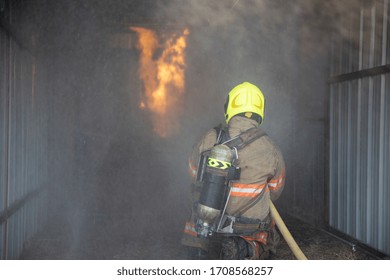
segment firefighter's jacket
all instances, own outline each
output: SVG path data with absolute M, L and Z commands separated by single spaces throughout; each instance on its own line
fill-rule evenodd
M 285 164 L 281 153 L 279 149 L 267 135 L 264 135 L 244 147 L 238 151 L 238 160 L 236 163 L 241 169 L 240 179 L 236 181 L 230 181 L 231 193 L 226 211 L 228 215 L 237 216 L 251 220 L 259 220 L 264 221 L 269 215 L 269 200 L 275 201 L 280 195 L 284 187 L 285 179 Z M 215 129 L 210 129 L 197 143 L 194 147 L 189 159 L 189 172 L 191 176 L 195 181 L 198 166 L 197 166 L 201 153 L 212 148 L 216 142 L 217 137 L 217 133 Z M 251 128 L 259 126 L 256 121 L 240 116 L 236 116 L 229 121 L 228 130 L 229 137 L 232 138 Z M 186 224 L 185 233 L 196 237 L 196 232 L 194 232 L 194 221 L 191 221 Z M 194 200 L 198 199 L 194 196 Z

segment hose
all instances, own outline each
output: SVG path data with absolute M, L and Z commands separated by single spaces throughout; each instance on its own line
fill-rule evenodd
M 281 233 L 295 256 L 298 260 L 307 260 L 306 256 L 304 254 L 292 236 L 282 219 L 272 201 L 270 199 L 270 208 L 271 214 L 277 225 Z

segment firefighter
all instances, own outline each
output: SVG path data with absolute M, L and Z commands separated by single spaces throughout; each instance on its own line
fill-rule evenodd
M 186 222 L 181 243 L 186 246 L 191 253 L 191 258 L 202 259 L 209 258 L 208 252 L 211 239 L 200 235 L 197 225 L 199 199 L 203 188 L 208 187 L 196 180 L 199 169 L 199 164 L 202 153 L 213 148 L 217 142 L 222 143 L 238 137 L 247 131 L 254 130 L 262 131 L 259 137 L 246 145 L 241 149 L 234 149 L 236 154 L 235 164 L 240 171 L 239 176 L 227 182 L 227 187 L 229 194 L 224 207 L 225 213 L 234 219 L 232 226 L 233 230 L 230 234 L 226 234 L 222 241 L 221 254 L 221 259 L 263 259 L 268 258 L 270 252 L 275 252 L 275 247 L 279 240 L 279 236 L 275 229 L 275 225 L 270 215 L 269 202 L 278 199 L 284 187 L 285 181 L 285 163 L 280 150 L 260 127 L 264 118 L 264 95 L 258 87 L 248 82 L 244 82 L 234 87 L 229 93 L 224 107 L 226 123 L 221 127 L 210 129 L 194 146 L 188 162 L 189 172 L 193 179 L 192 190 L 193 209 L 190 219 Z

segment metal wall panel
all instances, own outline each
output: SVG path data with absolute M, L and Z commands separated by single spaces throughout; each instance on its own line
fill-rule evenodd
M 357 9 L 351 9 L 348 25 L 341 27 L 343 31 L 333 36 L 332 57 L 332 65 L 331 69 L 333 80 L 330 89 L 329 195 L 329 220 L 330 226 L 386 254 L 390 254 L 390 175 L 389 171 L 390 165 L 390 73 L 386 73 L 381 66 L 389 63 L 389 0 L 362 2 L 358 1 Z M 343 74 L 350 74 L 337 81 Z M 365 70 L 370 69 L 370 74 Z
M 31 237 L 44 224 L 47 214 L 47 198 L 46 194 L 48 138 L 47 127 L 48 116 L 47 100 L 45 88 L 45 78 L 43 65 L 27 50 L 14 41 L 10 33 L 0 28 L 0 164 L 0 259 L 13 259 L 18 258 L 27 239 Z
M 0 212 L 4 211 L 6 207 L 7 191 L 7 170 L 8 166 L 7 162 L 8 158 L 8 95 L 8 83 L 9 81 L 7 69 L 8 69 L 9 51 L 9 41 L 4 31 L 0 29 L 0 98 Z M 0 260 L 3 256 L 5 244 L 5 227 L 1 224 L 0 231 Z
M 5 79 L 5 73 L 6 67 L 0 67 L 0 199 L 0 211 L 4 210 L 5 200 L 4 202 L 5 192 L 5 166 L 6 151 L 5 149 L 6 145 L 5 141 L 6 141 L 5 137 L 6 133 L 6 96 L 5 94 L 6 90 Z M 6 59 L 5 48 L 5 34 L 0 29 L 0 65 L 6 65 L 5 57 Z
M 40 226 L 46 222 L 45 218 L 45 214 L 41 206 L 46 204 L 45 200 L 47 196 L 43 193 L 42 195 L 33 200 L 31 200 L 27 203 L 17 212 L 9 218 L 8 223 L 8 248 L 7 259 L 17 259 L 23 249 L 24 242 L 32 237 L 34 233 L 35 233 L 39 230 Z

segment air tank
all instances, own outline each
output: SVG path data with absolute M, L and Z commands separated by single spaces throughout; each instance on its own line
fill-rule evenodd
M 197 210 L 199 219 L 201 220 L 201 228 L 209 230 L 209 229 L 220 215 L 226 201 L 227 183 L 227 179 L 229 171 L 229 167 L 232 165 L 233 153 L 231 149 L 225 145 L 221 144 L 213 147 L 210 152 L 204 174 L 202 188 Z

